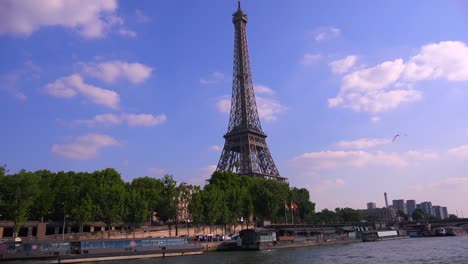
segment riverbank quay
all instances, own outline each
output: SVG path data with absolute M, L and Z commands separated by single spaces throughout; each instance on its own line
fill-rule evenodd
M 81 240 L 65 241 L 48 241 L 24 242 L 19 239 L 0 244 L 0 262 L 43 260 L 49 263 L 75 263 L 119 260 L 125 260 L 149 258 L 157 258 L 179 256 L 187 256 L 203 254 L 203 249 L 201 245 L 196 243 L 191 242 L 186 238 L 149 238 L 145 239 Z
M 104 222 L 96 221 L 90 221 L 85 224 L 83 228 L 84 232 L 79 232 L 79 228 L 77 224 L 73 222 L 67 222 L 64 229 L 64 222 L 54 221 L 41 223 L 40 221 L 26 221 L 21 224 L 20 232 L 16 235 L 24 241 L 62 240 L 97 239 L 118 239 L 131 238 L 166 237 L 175 237 L 177 236 L 192 237 L 209 234 L 215 236 L 236 233 L 243 229 L 253 227 L 247 224 L 232 226 L 217 225 L 209 226 L 196 226 L 181 224 L 180 223 L 177 228 L 175 224 L 161 225 L 147 225 L 141 226 L 133 230 L 126 230 L 123 223 L 113 225 L 107 228 Z M 14 238 L 13 230 L 15 225 L 14 221 L 0 221 L 0 240 L 9 240 Z

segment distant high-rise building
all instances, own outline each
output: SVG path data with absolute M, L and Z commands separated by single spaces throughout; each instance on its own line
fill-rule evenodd
M 388 203 L 387 194 L 385 191 L 384 195 L 385 201 L 385 207 L 388 208 Z
M 393 200 L 392 203 L 394 208 L 398 210 L 402 210 L 405 214 L 407 213 L 405 200 L 403 199 L 399 199 L 397 200 Z
M 444 219 L 443 216 L 443 212 L 441 206 L 435 205 L 432 207 L 433 215 L 436 217 L 440 219 Z
M 411 216 L 416 208 L 416 201 L 414 200 L 407 200 L 406 203 L 407 213 L 410 217 Z
M 372 202 L 368 202 L 370 203 L 367 203 L 367 209 L 369 210 L 376 209 L 377 208 L 376 203 Z
M 420 203 L 418 209 L 420 209 L 424 211 L 426 213 L 433 215 L 432 204 L 432 202 L 428 201 Z
M 448 219 L 449 217 L 447 207 L 442 207 L 443 217 L 443 219 Z

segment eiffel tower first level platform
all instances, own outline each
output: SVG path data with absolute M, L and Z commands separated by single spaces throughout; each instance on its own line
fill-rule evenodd
M 282 182 L 287 182 L 287 178 L 281 177 L 271 155 L 266 142 L 266 134 L 262 130 L 258 113 L 251 74 L 246 32 L 247 16 L 240 7 L 240 3 L 238 3 L 238 9 L 233 15 L 233 22 L 235 30 L 234 39 L 234 56 L 233 79 L 230 118 L 227 132 L 224 136 L 225 142 L 223 150 L 216 171 L 231 171 L 241 175 L 270 179 Z

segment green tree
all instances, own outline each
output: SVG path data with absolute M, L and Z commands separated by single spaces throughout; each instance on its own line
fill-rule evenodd
M 122 180 L 120 174 L 113 169 L 109 168 L 101 171 L 97 171 L 92 174 L 96 180 L 98 193 L 96 195 L 96 204 L 100 214 L 100 219 L 107 224 L 108 228 L 108 235 L 110 238 L 110 230 L 112 225 L 118 221 L 122 219 L 123 210 L 124 206 L 125 192 L 126 194 L 125 184 Z
M 164 201 L 163 187 L 163 183 L 160 179 L 156 179 L 148 177 L 142 177 L 140 178 L 136 178 L 132 180 L 131 184 L 131 188 L 138 192 L 141 198 L 146 202 L 147 206 L 147 214 L 150 218 L 154 211 L 160 212 L 158 210 L 162 208 Z
M 352 209 L 347 207 L 348 208 L 341 208 L 343 209 L 337 208 L 335 211 L 345 223 L 355 223 L 359 222 L 364 219 L 364 218 L 361 212 L 357 210 Z
M 191 198 L 190 202 L 188 206 L 188 209 L 192 217 L 193 223 L 198 226 L 203 225 L 207 222 L 205 218 L 205 211 L 204 200 L 203 198 L 204 192 L 194 192 Z
M 315 218 L 318 223 L 323 224 L 333 224 L 340 223 L 344 222 L 343 218 L 340 215 L 333 211 L 329 210 L 325 208 L 320 212 L 316 213 L 316 214 Z M 337 208 L 338 210 L 340 209 L 338 208 Z
M 123 219 L 126 225 L 127 226 L 131 226 L 133 231 L 133 235 L 135 236 L 135 227 L 143 224 L 146 220 L 147 214 L 147 210 L 148 206 L 145 200 L 137 190 L 130 188 L 127 189 L 127 194 L 125 198 L 125 202 Z
M 71 208 L 71 213 L 72 219 L 74 219 L 77 223 L 79 227 L 79 233 L 83 232 L 83 228 L 85 223 L 92 219 L 94 206 L 91 198 L 87 193 L 78 203 L 78 204 Z
M 17 174 L 5 176 L 2 176 L 2 183 L 0 186 L 0 193 L 2 193 L 3 204 L 0 211 L 4 213 L 6 219 L 10 219 L 14 221 L 15 225 L 14 230 L 14 236 L 16 237 L 23 222 L 28 219 L 29 213 L 40 192 L 39 187 L 39 178 L 34 173 L 21 170 Z
M 458 219 L 458 217 L 457 216 L 453 214 L 449 214 L 449 219 L 452 220 Z
M 55 177 L 53 173 L 47 170 L 41 170 L 33 173 L 39 178 L 38 186 L 39 188 L 39 194 L 36 200 L 31 209 L 31 219 L 40 220 L 42 222 L 45 216 L 49 216 L 53 203 L 56 197 L 55 196 L 52 185 L 54 177 Z
M 303 188 L 299 189 L 295 187 L 291 189 L 291 201 L 295 202 L 298 207 L 297 210 L 297 214 L 299 218 L 300 222 L 307 223 L 309 223 L 313 221 L 315 208 L 315 204 L 311 202 L 310 201 L 309 192 L 307 189 Z
M 413 220 L 416 221 L 420 221 L 424 219 L 425 212 L 423 210 L 419 209 L 415 209 L 412 214 L 412 216 L 411 214 Z

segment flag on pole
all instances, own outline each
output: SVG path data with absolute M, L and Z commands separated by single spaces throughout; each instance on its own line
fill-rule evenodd
M 297 203 L 296 205 L 293 201 L 291 204 L 291 208 L 292 210 L 296 210 L 298 208 Z

